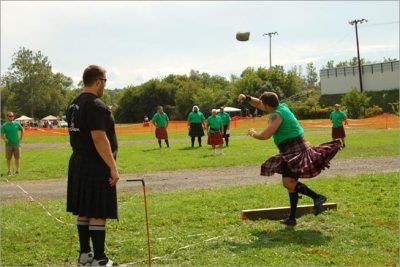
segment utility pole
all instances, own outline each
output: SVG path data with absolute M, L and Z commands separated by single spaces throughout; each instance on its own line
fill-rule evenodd
M 350 26 L 351 25 L 355 25 L 356 39 L 357 49 L 358 65 L 359 77 L 360 87 L 360 91 L 363 92 L 362 76 L 361 71 L 361 66 L 360 57 L 359 48 L 358 31 L 357 27 L 358 23 L 362 24 L 364 22 L 368 22 L 368 20 L 363 18 L 364 19 L 359 19 L 351 21 L 349 21 Z
M 271 58 L 271 36 L 274 35 L 278 35 L 278 33 L 276 32 L 268 32 L 270 33 L 265 33 L 261 36 L 265 36 L 268 35 L 269 37 L 269 58 L 270 68 L 272 67 Z

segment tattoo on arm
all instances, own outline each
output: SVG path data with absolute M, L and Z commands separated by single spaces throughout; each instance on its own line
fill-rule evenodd
M 269 119 L 270 123 L 271 123 L 277 119 L 278 117 L 279 116 L 275 113 L 274 113 L 272 114 L 271 114 Z

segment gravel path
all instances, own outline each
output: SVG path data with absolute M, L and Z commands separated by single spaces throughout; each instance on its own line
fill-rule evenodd
M 127 179 L 136 179 L 143 178 L 146 183 L 146 190 L 148 193 L 167 192 L 171 192 L 183 190 L 192 190 L 206 188 L 215 188 L 227 186 L 254 184 L 264 184 L 280 182 L 281 178 L 279 174 L 270 177 L 260 176 L 259 173 L 260 169 L 258 165 L 252 166 L 245 166 L 217 168 L 209 168 L 190 170 L 164 171 L 147 173 L 131 174 L 123 175 L 118 185 L 118 192 L 142 192 L 142 187 L 140 183 L 136 183 L 126 182 Z M 28 193 L 35 199 L 65 199 L 66 195 L 66 179 L 56 179 L 33 181 L 20 181 L 12 182 L 12 175 L 8 182 L 2 179 L 0 183 L 0 201 L 4 201 L 18 199 L 29 199 Z M 331 168 L 322 172 L 318 178 L 333 178 L 337 176 L 351 176 L 363 173 L 388 172 L 399 172 L 400 155 L 395 156 L 385 157 L 356 158 L 335 160 L 331 161 Z

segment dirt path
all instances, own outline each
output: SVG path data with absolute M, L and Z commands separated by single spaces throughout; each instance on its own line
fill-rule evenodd
M 141 178 L 145 179 L 146 185 L 146 191 L 150 193 L 163 192 L 169 192 L 192 189 L 211 188 L 240 185 L 253 184 L 264 184 L 280 182 L 280 175 L 276 175 L 269 177 L 259 176 L 259 165 L 247 166 L 216 168 L 209 168 L 193 170 L 165 171 L 135 174 L 130 174 L 122 176 L 118 186 L 118 192 L 142 192 L 142 187 L 140 183 L 136 183 L 126 182 L 127 179 L 137 179 Z M 35 199 L 65 199 L 66 193 L 66 179 L 56 179 L 37 181 L 21 181 L 13 182 L 11 176 L 9 183 L 3 179 L 0 183 L 0 201 L 19 199 L 29 199 L 28 193 Z M 351 176 L 363 173 L 386 172 L 399 172 L 400 166 L 400 155 L 388 157 L 355 158 L 332 161 L 331 168 L 322 172 L 319 178 L 329 178 L 339 176 Z

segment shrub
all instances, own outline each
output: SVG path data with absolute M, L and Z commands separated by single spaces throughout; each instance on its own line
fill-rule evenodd
M 383 113 L 383 109 L 380 107 L 376 105 L 372 105 L 374 106 L 368 107 L 365 111 L 365 117 L 371 117 L 376 115 L 381 114 Z
M 342 98 L 342 106 L 346 106 L 348 110 L 348 116 L 349 118 L 358 119 L 364 117 L 366 108 L 370 105 L 369 104 L 371 97 L 368 97 L 365 92 L 360 92 L 355 88 L 353 88 L 351 92 L 345 94 Z

